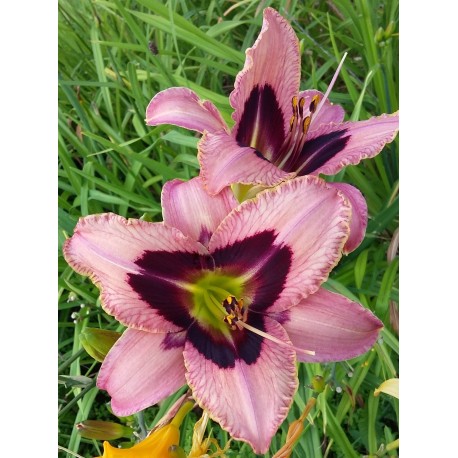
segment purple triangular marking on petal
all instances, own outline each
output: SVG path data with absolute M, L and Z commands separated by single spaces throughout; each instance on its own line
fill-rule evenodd
M 269 84 L 262 86 L 256 85 L 252 90 L 248 98 L 245 103 L 243 113 L 237 128 L 236 135 L 236 139 L 240 146 L 251 146 L 260 152 L 267 159 L 272 160 L 272 155 L 280 148 L 284 141 L 285 136 L 284 127 L 284 118 L 275 91 Z
M 298 175 L 307 175 L 312 173 L 344 149 L 351 137 L 351 135 L 345 135 L 347 131 L 346 128 L 318 136 L 306 141 L 303 147 L 300 155 L 295 163 L 290 165 L 286 171 L 294 171 L 298 172 Z
M 167 320 L 182 328 L 187 328 L 193 320 L 189 314 L 189 308 L 192 303 L 191 295 L 177 284 L 177 282 L 184 282 L 192 280 L 192 276 L 204 269 L 214 265 L 211 258 L 192 253 L 181 252 L 147 251 L 135 262 L 142 270 L 140 274 L 128 274 L 129 284 L 142 300 L 156 310 Z
M 276 235 L 273 231 L 263 231 L 227 246 L 216 250 L 212 254 L 216 266 L 236 275 L 251 273 L 251 277 L 246 286 L 248 293 L 253 295 L 250 310 L 264 311 L 274 304 L 282 292 L 292 261 L 292 253 L 289 247 L 285 245 L 275 245 Z

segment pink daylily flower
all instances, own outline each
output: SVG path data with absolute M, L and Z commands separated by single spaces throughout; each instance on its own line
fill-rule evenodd
M 374 157 L 397 135 L 399 121 L 397 112 L 390 115 L 384 114 L 364 121 L 354 122 L 344 122 L 344 110 L 340 106 L 330 103 L 327 96 L 336 78 L 337 72 L 326 94 L 313 90 L 300 91 L 300 65 L 299 42 L 290 24 L 273 8 L 265 8 L 262 29 L 254 45 L 246 50 L 246 61 L 243 69 L 236 77 L 234 89 L 230 96 L 230 102 L 234 110 L 232 117 L 236 124 L 230 130 L 212 102 L 200 100 L 194 92 L 186 88 L 171 88 L 157 94 L 147 107 L 146 120 L 147 125 L 172 124 L 203 133 L 199 146 L 198 158 L 201 166 L 201 175 L 209 193 L 218 193 L 226 186 L 235 183 L 272 186 L 295 176 L 324 174 L 333 175 L 349 164 L 358 164 L 362 159 Z M 344 249 L 346 253 L 353 251 L 362 242 L 367 224 L 367 204 L 360 191 L 349 185 L 336 185 L 347 197 L 354 208 L 351 235 Z
M 66 241 L 63 249 L 66 260 L 80 274 L 89 276 L 100 289 L 102 307 L 128 328 L 106 356 L 99 373 L 97 385 L 111 395 L 114 414 L 125 416 L 157 403 L 187 383 L 197 403 L 234 438 L 249 442 L 256 453 L 266 453 L 273 435 L 287 415 L 298 385 L 296 362 L 335 361 L 356 357 L 369 349 L 376 340 L 382 324 L 370 311 L 342 296 L 325 290 L 321 286 L 342 255 L 342 249 L 348 237 L 351 209 L 346 197 L 319 178 L 310 176 L 288 181 L 258 194 L 255 198 L 238 205 L 229 187 L 212 196 L 206 193 L 200 176 L 184 183 L 176 179 L 165 184 L 162 197 L 164 223 L 153 223 L 107 214 L 88 216 L 80 219 L 71 238 Z

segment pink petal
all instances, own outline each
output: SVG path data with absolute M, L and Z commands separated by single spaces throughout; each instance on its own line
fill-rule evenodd
M 202 180 L 199 176 L 189 181 L 185 182 L 177 179 L 167 182 L 164 186 L 162 192 L 162 202 L 164 223 L 169 226 L 177 228 L 185 235 L 206 245 L 215 229 L 231 210 L 238 205 L 238 203 L 229 187 L 222 190 L 219 194 L 212 196 L 207 193 L 203 186 Z
M 66 241 L 63 248 L 64 257 L 71 267 L 81 275 L 90 276 L 91 280 L 101 289 L 101 301 L 104 309 L 122 323 L 128 326 L 154 332 L 172 332 L 182 330 L 167 320 L 147 303 L 142 300 L 129 284 L 129 275 L 142 274 L 141 269 L 135 262 L 146 251 L 184 252 L 206 254 L 207 252 L 201 244 L 185 237 L 181 232 L 174 228 L 169 228 L 160 223 L 151 223 L 133 219 L 127 220 L 120 216 L 112 214 L 101 214 L 84 217 L 80 219 L 71 238 Z
M 155 404 L 174 392 L 186 383 L 184 362 L 182 354 L 185 340 L 185 332 L 174 334 L 159 334 L 131 329 L 127 329 L 109 352 L 100 369 L 96 386 L 107 391 L 112 398 L 111 405 L 114 413 L 119 416 L 127 416 Z
M 263 24 L 259 35 L 253 46 L 246 50 L 246 59 L 244 67 L 236 78 L 233 91 L 230 96 L 230 103 L 235 110 L 232 116 L 237 124 L 242 117 L 246 101 L 248 100 L 253 89 L 257 86 L 262 87 L 268 85 L 273 89 L 278 103 L 283 114 L 283 125 L 279 124 L 278 128 L 287 132 L 292 111 L 292 97 L 297 95 L 299 89 L 300 75 L 300 60 L 298 40 L 291 26 L 278 12 L 271 8 L 265 8 L 264 13 Z
M 287 316 L 286 321 L 281 321 L 294 346 L 308 350 L 312 350 L 317 353 L 313 356 L 297 353 L 298 360 L 306 362 L 320 362 L 339 361 L 353 358 L 362 354 L 369 350 L 378 337 L 379 331 L 383 328 L 383 323 L 367 309 L 343 296 L 333 293 L 321 288 L 314 294 L 308 297 L 295 306 L 283 313 Z
M 146 112 L 146 124 L 152 126 L 162 124 L 171 124 L 200 132 L 208 131 L 212 132 L 222 129 L 227 129 L 226 123 L 221 116 L 217 108 L 209 101 L 204 101 L 200 100 L 196 93 L 189 89 L 182 87 L 173 87 L 160 92 L 153 97 L 148 106 Z
M 267 160 L 259 156 L 253 148 L 239 146 L 234 138 L 222 130 L 214 134 L 210 133 L 204 134 L 199 144 L 199 150 L 198 157 L 201 167 L 201 176 L 207 189 L 211 194 L 215 194 L 219 192 L 227 186 L 234 183 L 253 184 L 263 184 L 267 186 L 273 186 L 286 179 L 294 177 L 294 173 L 287 173 L 272 164 Z
M 368 216 L 368 212 L 366 200 L 360 191 L 353 186 L 345 183 L 328 183 L 328 186 L 332 187 L 341 191 L 350 202 L 352 209 L 352 217 L 350 227 L 350 235 L 344 247 L 344 253 L 347 254 L 355 250 L 360 245 L 364 238 L 366 231 Z
M 271 190 L 262 191 L 255 199 L 246 201 L 225 219 L 214 233 L 209 245 L 210 252 L 233 245 L 237 242 L 252 237 L 254 241 L 263 233 L 270 232 L 275 234 L 274 245 L 260 258 L 248 272 L 243 275 L 255 282 L 257 273 L 266 269 L 274 271 L 279 266 L 269 264 L 271 258 L 273 264 L 280 249 L 285 253 L 285 246 L 288 253 L 287 275 L 283 288 L 274 304 L 270 307 L 269 311 L 282 310 L 296 304 L 303 298 L 315 292 L 327 278 L 329 273 L 339 260 L 342 254 L 342 249 L 348 237 L 351 209 L 346 199 L 337 190 L 329 188 L 323 180 L 316 177 L 308 176 L 297 178 L 284 183 Z M 243 253 L 232 253 L 232 262 L 235 266 L 239 259 L 246 264 Z
M 332 175 L 337 173 L 344 167 L 350 164 L 357 165 L 361 160 L 376 156 L 383 148 L 388 143 L 392 142 L 398 133 L 399 125 L 399 119 L 398 112 L 390 115 L 384 114 L 365 121 L 351 122 L 346 122 L 341 124 L 324 126 L 316 130 L 308 141 L 320 135 L 342 130 L 346 130 L 345 135 L 350 137 L 345 147 L 313 172 L 313 174 L 321 173 L 327 175 Z
M 322 107 L 316 116 L 312 116 L 312 120 L 308 131 L 309 135 L 319 127 L 323 124 L 337 123 L 341 123 L 344 119 L 345 113 L 343 109 L 340 105 L 335 105 L 327 99 Z M 303 97 L 305 98 L 305 107 L 309 107 L 313 97 L 317 94 L 320 98 L 321 101 L 324 96 L 324 94 L 319 91 L 315 90 L 306 90 L 299 93 L 299 99 Z
M 234 439 L 246 441 L 252 446 L 255 453 L 266 453 L 269 447 L 270 441 L 287 414 L 298 384 L 295 361 L 295 354 L 293 350 L 264 339 L 262 345 L 261 353 L 255 363 L 249 364 L 237 358 L 233 367 L 220 368 L 212 361 L 204 357 L 188 340 L 185 345 L 184 356 L 187 370 L 186 377 L 189 385 L 198 404 L 209 412 L 211 418 L 220 423 L 221 427 L 227 430 Z M 266 317 L 265 321 L 267 333 L 289 343 L 288 337 L 281 325 Z M 236 332 L 249 332 L 245 330 Z

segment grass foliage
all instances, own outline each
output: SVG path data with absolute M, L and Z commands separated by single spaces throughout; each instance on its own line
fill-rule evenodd
M 272 6 L 290 21 L 301 42 L 302 60 L 302 89 L 316 88 L 324 92 L 343 53 L 349 52 L 342 73 L 329 99 L 344 106 L 349 119 L 361 119 L 398 109 L 398 0 L 275 1 L 129 0 L 85 0 L 80 2 L 59 0 L 59 345 L 59 444 L 82 457 L 101 455 L 101 442 L 81 438 L 74 425 L 87 418 L 120 421 L 109 412 L 109 397 L 94 386 L 99 365 L 81 347 L 79 335 L 86 326 L 122 331 L 119 324 L 101 309 L 97 289 L 90 281 L 73 272 L 62 257 L 61 246 L 80 216 L 104 212 L 153 221 L 161 221 L 160 193 L 164 183 L 173 178 L 189 179 L 199 173 L 196 155 L 197 137 L 190 132 L 171 126 L 147 127 L 144 122 L 146 105 L 155 93 L 171 86 L 187 86 L 215 104 L 229 123 L 231 111 L 227 97 L 232 89 L 235 76 L 243 65 L 245 48 L 252 45 L 260 29 L 263 7 Z M 381 339 L 367 354 L 347 362 L 334 364 L 299 364 L 300 386 L 289 414 L 273 440 L 267 457 L 273 455 L 284 443 L 289 424 L 299 416 L 306 402 L 314 393 L 309 386 L 315 374 L 324 376 L 327 382 L 325 391 L 318 395 L 317 405 L 309 417 L 313 424 L 308 424 L 292 456 L 305 458 L 374 456 L 397 456 L 397 449 L 387 451 L 385 446 L 398 438 L 398 401 L 386 395 L 373 396 L 374 388 L 387 379 L 398 375 L 398 342 L 395 313 L 398 300 L 398 262 L 395 243 L 398 221 L 398 144 L 396 139 L 376 158 L 345 169 L 335 179 L 356 185 L 367 198 L 370 218 L 366 239 L 357 250 L 343 259 L 333 272 L 326 286 L 360 302 L 375 313 L 386 324 Z M 131 418 L 123 419 L 139 430 L 153 426 L 181 393 Z M 199 417 L 193 411 L 183 423 L 181 445 L 189 449 L 194 422 Z M 248 445 L 234 440 L 227 457 L 254 457 Z M 212 434 L 223 446 L 229 436 L 215 423 L 211 423 Z M 59 455 L 68 458 L 75 455 L 61 451 Z

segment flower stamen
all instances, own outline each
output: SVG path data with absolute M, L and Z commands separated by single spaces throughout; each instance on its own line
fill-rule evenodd
M 298 102 L 298 97 L 294 96 L 292 99 L 292 110 L 293 114 L 290 120 L 290 131 L 285 140 L 281 148 L 279 157 L 282 158 L 281 162 L 276 165 L 280 168 L 287 168 L 296 161 L 304 145 L 311 121 L 319 101 L 319 95 L 314 95 L 308 109 L 304 109 L 305 105 L 305 98 L 301 97 Z
M 248 309 L 244 304 L 243 299 L 238 300 L 233 296 L 227 296 L 227 297 L 222 304 L 227 314 L 224 318 L 224 321 L 230 326 L 231 330 L 242 329 L 241 324 L 247 320 Z
M 294 96 L 291 101 L 292 107 L 292 116 L 289 124 L 290 130 L 280 148 L 278 156 L 281 162 L 274 164 L 286 171 L 297 169 L 295 166 L 299 158 L 304 145 L 306 141 L 306 137 L 313 117 L 317 115 L 326 101 L 334 85 L 347 54 L 346 52 L 342 58 L 334 75 L 324 95 L 321 99 L 318 94 L 313 97 L 309 105 L 308 110 L 304 110 L 305 100 L 304 96 L 298 99 L 298 96 Z
M 231 330 L 241 330 L 244 328 L 260 336 L 287 348 L 291 348 L 296 352 L 314 356 L 316 351 L 314 351 L 298 348 L 271 335 L 252 326 L 247 323 L 248 309 L 244 304 L 243 299 L 238 300 L 233 296 L 229 296 L 221 303 L 227 314 L 224 318 L 224 321 L 230 326 Z

